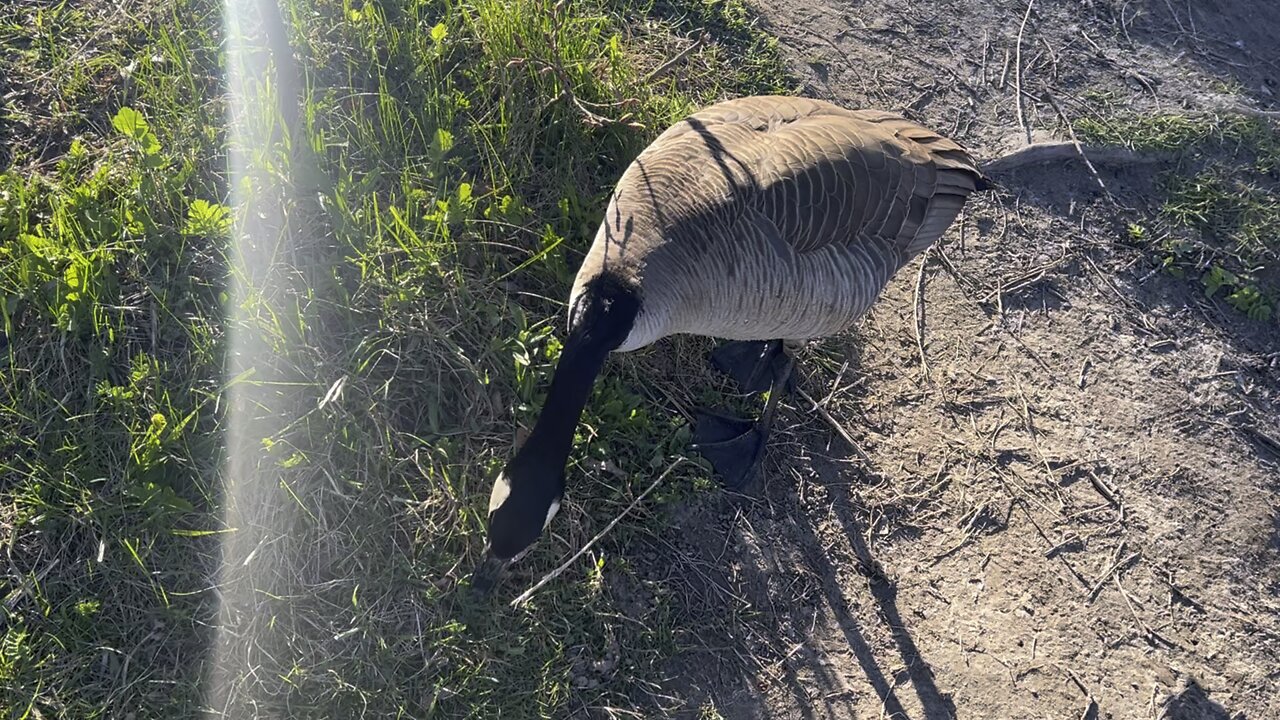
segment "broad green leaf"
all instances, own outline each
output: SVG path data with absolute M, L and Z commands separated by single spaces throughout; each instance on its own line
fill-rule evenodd
M 157 138 L 153 132 L 146 132 L 142 137 L 138 139 L 140 149 L 148 156 L 157 154 L 160 150 L 160 145 Z
M 137 141 L 141 142 L 143 138 L 148 132 L 149 128 L 148 124 L 140 112 L 127 106 L 122 106 L 112 120 L 112 125 L 123 134 Z
M 193 235 L 217 235 L 227 232 L 231 225 L 231 216 L 230 211 L 226 206 L 201 199 L 197 199 L 192 202 L 188 209 L 188 218 L 183 230 L 184 234 Z
M 453 136 L 451 132 L 440 127 L 436 132 L 435 144 L 438 151 L 442 153 L 448 152 L 453 146 Z

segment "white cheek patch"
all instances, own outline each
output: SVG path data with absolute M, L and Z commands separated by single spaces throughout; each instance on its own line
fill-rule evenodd
M 505 475 L 500 474 L 495 481 L 490 497 L 488 509 L 491 514 L 504 504 L 510 494 L 511 490 L 510 484 Z
M 543 529 L 545 531 L 560 508 L 560 502 L 558 499 L 553 501 L 549 508 L 544 522 Z

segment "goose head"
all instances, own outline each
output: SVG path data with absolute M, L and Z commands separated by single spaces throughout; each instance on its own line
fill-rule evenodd
M 570 334 L 562 349 L 544 405 L 528 438 L 493 482 L 488 509 L 488 536 L 483 559 L 472 575 L 472 587 L 483 594 L 492 589 L 508 566 L 521 558 L 544 532 L 560 508 L 566 485 L 566 463 L 573 445 L 575 429 L 607 355 L 625 342 L 639 311 L 639 299 L 633 289 L 604 274 L 585 284 L 582 294 L 572 304 Z
M 526 445 L 495 479 L 490 495 L 488 517 L 488 536 L 483 559 L 473 575 L 472 586 L 481 593 L 489 592 L 509 566 L 520 559 L 528 552 L 550 524 L 560 508 L 565 488 L 564 459 L 545 458 L 542 445 Z

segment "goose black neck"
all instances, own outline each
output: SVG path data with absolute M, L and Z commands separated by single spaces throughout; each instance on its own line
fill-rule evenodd
M 546 400 L 533 430 L 513 462 L 534 461 L 561 469 L 571 451 L 574 431 L 597 378 L 609 353 L 620 346 L 631 331 L 640 308 L 638 295 L 632 288 L 608 276 L 601 276 L 586 286 L 571 311 L 569 336 L 563 347 Z

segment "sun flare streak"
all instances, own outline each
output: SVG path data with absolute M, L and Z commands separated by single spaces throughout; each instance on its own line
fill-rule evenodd
M 219 581 L 219 612 L 212 666 L 207 671 L 205 715 L 218 718 L 237 717 L 255 704 L 262 678 L 253 679 L 261 656 L 270 657 L 275 614 L 264 611 L 263 600 L 280 583 L 285 571 L 271 547 L 287 535 L 299 508 L 280 503 L 280 478 L 263 449 L 298 416 L 284 389 L 290 379 L 283 359 L 292 342 L 287 317 L 292 283 L 288 264 L 296 248 L 289 228 L 290 136 L 296 117 L 295 70 L 276 0 L 226 0 L 224 20 L 226 46 L 228 153 L 231 201 L 236 217 L 228 253 L 229 286 L 224 316 L 227 320 L 226 389 L 226 427 L 223 472 L 224 524 L 233 531 L 224 535 Z

